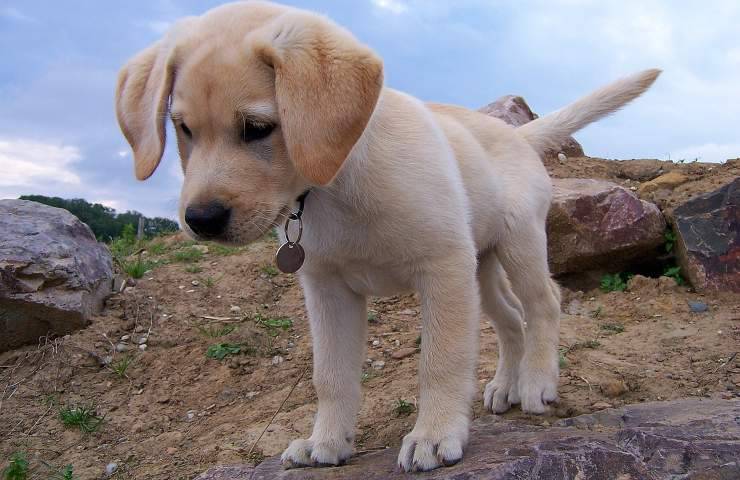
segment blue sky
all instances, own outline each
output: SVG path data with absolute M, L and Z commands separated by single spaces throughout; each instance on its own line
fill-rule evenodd
M 384 57 L 386 84 L 424 99 L 478 108 L 505 94 L 521 94 L 540 115 L 552 111 L 614 79 L 640 69 L 659 66 L 665 72 L 650 92 L 621 112 L 576 134 L 587 154 L 609 158 L 640 158 L 722 160 L 740 155 L 740 0 L 621 0 L 362 0 L 344 1 L 298 0 L 284 2 L 323 13 L 349 29 Z M 196 0 L 62 1 L 0 1 L 0 199 L 29 193 L 86 198 L 121 210 L 135 209 L 149 215 L 175 216 L 181 176 L 173 144 L 169 146 L 161 167 L 148 182 L 137 182 L 133 177 L 130 152 L 115 122 L 113 99 L 117 71 L 128 58 L 157 39 L 180 16 L 199 14 L 223 2 Z

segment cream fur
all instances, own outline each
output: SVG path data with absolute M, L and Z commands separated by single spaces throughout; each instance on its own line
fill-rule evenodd
M 610 85 L 564 109 L 515 129 L 496 119 L 458 107 L 428 104 L 382 85 L 382 64 L 375 54 L 329 20 L 307 12 L 262 2 L 242 2 L 219 7 L 179 28 L 135 58 L 122 70 L 117 95 L 118 120 L 134 151 L 138 178 L 149 177 L 159 162 L 164 144 L 164 124 L 169 97 L 185 174 L 180 207 L 218 200 L 233 210 L 228 230 L 218 241 L 246 244 L 281 222 L 302 190 L 314 186 L 305 206 L 303 241 L 308 258 L 299 275 L 305 293 L 314 347 L 313 381 L 318 395 L 318 411 L 311 437 L 293 441 L 281 456 L 285 467 L 340 464 L 352 455 L 355 423 L 361 400 L 360 377 L 366 350 L 366 297 L 417 290 L 422 300 L 423 329 L 419 371 L 419 415 L 413 430 L 404 438 L 398 460 L 403 471 L 428 470 L 459 461 L 468 438 L 471 404 L 476 386 L 479 316 L 486 312 L 499 334 L 500 358 L 495 378 L 484 388 L 485 407 L 500 413 L 519 403 L 525 412 L 542 413 L 557 397 L 558 369 L 559 291 L 548 272 L 545 227 L 552 185 L 538 154 L 587 124 L 615 110 L 645 91 L 660 73 L 648 70 Z M 279 124 L 268 139 L 245 145 L 234 139 L 246 116 Z M 185 136 L 184 122 L 193 133 L 192 139 Z

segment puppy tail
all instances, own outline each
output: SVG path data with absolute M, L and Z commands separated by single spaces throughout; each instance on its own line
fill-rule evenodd
M 661 73 L 660 69 L 649 69 L 618 80 L 559 110 L 518 127 L 517 130 L 541 156 L 548 149 L 557 149 L 571 135 L 589 124 L 598 120 L 616 111 L 646 91 L 654 82 Z

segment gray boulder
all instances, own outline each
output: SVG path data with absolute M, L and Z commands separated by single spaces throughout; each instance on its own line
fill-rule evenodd
M 628 406 L 558 421 L 551 427 L 536 426 L 487 415 L 473 422 L 470 441 L 462 461 L 455 466 L 415 475 L 401 474 L 396 466 L 397 448 L 387 449 L 353 457 L 346 466 L 332 468 L 283 470 L 278 458 L 269 459 L 254 468 L 246 465 L 213 468 L 195 480 L 280 479 L 302 480 L 341 479 L 377 480 L 411 478 L 462 480 L 467 479 L 507 480 L 530 479 L 587 479 L 591 480 L 634 479 L 723 479 L 740 478 L 740 401 L 726 401 L 695 398 L 668 402 L 655 402 Z
M 599 179 L 553 179 L 553 201 L 547 218 L 548 254 L 552 274 L 559 274 L 608 268 L 616 271 L 636 260 L 650 255 L 664 242 L 665 220 L 658 207 L 653 204 L 639 199 L 630 191 L 616 184 Z
M 0 200 L 0 352 L 25 344 L 37 342 L 40 337 L 51 333 L 57 335 L 66 334 L 87 324 L 91 316 L 101 310 L 105 298 L 110 294 L 113 274 L 111 255 L 106 246 L 98 242 L 89 227 L 68 211 L 25 200 Z
M 486 114 L 500 119 L 510 125 L 517 127 L 536 119 L 539 116 L 533 112 L 522 96 L 506 95 L 478 110 Z M 570 137 L 561 144 L 559 149 L 545 152 L 545 157 L 552 158 L 556 157 L 558 153 L 563 153 L 569 157 L 581 157 L 585 156 L 582 146 L 572 137 Z

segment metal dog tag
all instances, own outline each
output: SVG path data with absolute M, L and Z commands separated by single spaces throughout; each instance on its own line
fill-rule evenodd
M 276 253 L 276 257 L 275 258 L 278 269 L 284 273 L 294 273 L 300 269 L 305 259 L 305 253 L 303 248 L 300 244 L 288 241 L 281 246 Z

